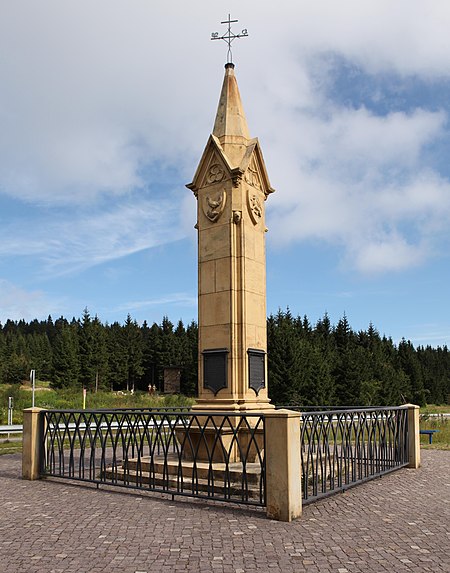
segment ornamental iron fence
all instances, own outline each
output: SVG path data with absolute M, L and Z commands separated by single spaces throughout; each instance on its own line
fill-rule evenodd
M 408 465 L 409 461 L 408 438 L 408 408 L 404 406 L 355 409 L 301 412 L 301 441 L 302 487 L 303 505 L 324 497 Z
M 420 467 L 418 406 L 408 405 L 399 407 L 355 408 L 310 411 L 300 407 L 289 407 L 300 411 L 293 424 L 300 424 L 299 432 L 290 433 L 289 426 L 295 420 L 291 413 L 265 413 L 205 412 L 182 409 L 47 410 L 31 409 L 24 411 L 24 425 L 23 476 L 27 479 L 49 477 L 123 487 L 175 495 L 187 496 L 267 507 L 268 515 L 288 520 L 301 512 L 301 506 L 405 466 Z M 295 440 L 287 439 L 294 434 Z
M 265 506 L 264 416 L 257 414 L 245 414 L 210 412 L 194 412 L 182 409 L 165 408 L 156 410 L 133 409 L 95 410 L 46 410 L 41 412 L 42 436 L 41 476 L 74 480 L 93 483 L 142 489 L 172 495 L 189 496 L 261 506 Z

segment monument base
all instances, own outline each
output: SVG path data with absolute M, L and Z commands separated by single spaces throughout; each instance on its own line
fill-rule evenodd
M 177 439 L 181 447 L 183 459 L 217 462 L 238 462 L 243 461 L 254 462 L 263 457 L 264 443 L 264 426 L 260 416 L 267 412 L 272 412 L 274 407 L 269 400 L 252 402 L 228 399 L 217 399 L 215 402 L 200 400 L 190 409 L 195 416 L 189 426 L 179 426 L 176 431 Z
M 213 412 L 222 413 L 257 414 L 261 413 L 262 414 L 266 411 L 272 411 L 276 408 L 271 402 L 269 398 L 261 400 L 256 398 L 255 400 L 243 399 L 224 398 L 204 399 L 198 398 L 191 409 L 194 413 L 198 411 L 208 413 Z
M 180 460 L 178 454 L 170 454 L 123 461 L 119 467 L 108 467 L 101 475 L 102 479 L 112 480 L 116 483 L 121 482 L 129 486 L 144 488 L 148 486 L 152 489 L 170 494 L 213 496 L 223 497 L 229 500 L 239 502 L 258 502 L 261 498 L 261 463 L 246 463 L 244 468 L 243 462 L 223 463 L 217 462 L 213 464 L 207 462 Z
M 176 428 L 176 436 L 181 448 L 183 460 L 191 461 L 196 460 L 203 462 L 229 462 L 233 463 L 243 461 L 252 463 L 262 459 L 264 452 L 264 428 L 238 427 L 239 419 L 235 427 L 224 428 L 195 426 Z

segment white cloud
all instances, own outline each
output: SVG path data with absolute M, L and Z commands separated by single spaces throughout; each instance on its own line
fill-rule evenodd
M 4 257 L 33 255 L 42 261 L 44 276 L 51 272 L 52 276 L 76 272 L 92 266 L 162 244 L 178 240 L 184 237 L 184 232 L 181 227 L 174 228 L 173 222 L 180 215 L 175 204 L 168 200 L 160 199 L 156 201 L 142 199 L 133 201 L 124 201 L 106 210 L 97 210 L 93 212 L 80 211 L 64 217 L 61 221 L 47 220 L 46 224 L 37 229 L 25 227 L 13 230 L 9 227 L 0 230 L 0 256 Z
M 0 118 L 2 130 L 8 137 L 0 139 L 0 188 L 5 193 L 31 201 L 79 203 L 93 200 L 100 194 L 123 194 L 142 182 L 140 171 L 143 165 L 160 162 L 185 168 L 187 152 L 192 152 L 193 136 L 202 126 L 205 138 L 213 118 L 204 117 L 201 98 L 192 100 L 192 84 L 197 74 L 183 44 L 187 43 L 196 53 L 208 44 L 208 18 L 203 7 L 199 16 L 205 26 L 205 37 L 184 34 L 193 8 L 180 4 L 177 18 L 173 17 L 173 5 L 157 6 L 140 0 L 130 3 L 100 0 L 94 4 L 83 0 L 61 4 L 50 0 L 41 0 L 38 5 L 33 2 L 10 4 L 3 10 L 0 25 L 0 50 L 7 56 L 0 61 L 3 90 L 0 96 Z M 195 140 L 200 149 L 204 141 Z M 217 92 L 217 85 L 208 88 Z M 25 6 L 27 17 L 23 17 Z
M 213 121 L 226 45 L 209 41 L 209 33 L 224 28 L 218 23 L 225 15 L 214 3 L 173 1 L 166 4 L 124 0 L 12 2 L 0 0 L 3 6 L 0 24 L 1 77 L 0 112 L 0 193 L 38 206 L 71 205 L 74 211 L 54 222 L 39 212 L 35 218 L 44 217 L 32 235 L 24 218 L 19 234 L 0 230 L 0 255 L 34 255 L 42 261 L 45 273 L 78 270 L 187 235 L 195 221 L 193 197 L 161 201 L 154 172 L 186 182 L 193 174 Z M 445 112 L 419 108 L 409 113 L 396 111 L 381 117 L 363 107 L 356 109 L 335 104 L 329 91 L 330 64 L 323 55 L 331 54 L 344 58 L 369 74 L 392 73 L 400 78 L 417 76 L 427 81 L 448 77 L 450 66 L 448 43 L 450 5 L 447 0 L 401 0 L 283 1 L 276 7 L 251 0 L 244 4 L 232 0 L 228 8 L 249 31 L 250 37 L 234 47 L 238 78 L 252 134 L 259 135 L 277 194 L 269 199 L 269 222 L 275 240 L 282 242 L 314 239 L 340 245 L 345 260 L 362 272 L 403 269 L 420 263 L 435 252 L 437 243 L 448 243 L 449 181 L 424 162 L 426 147 L 448 136 Z M 135 188 L 149 186 L 152 199 L 135 200 Z M 111 203 L 106 211 L 99 206 L 106 195 Z M 179 218 L 179 207 L 190 214 Z
M 123 194 L 142 182 L 139 170 L 144 163 L 163 160 L 188 172 L 212 124 L 220 71 L 216 62 L 225 55 L 225 44 L 217 46 L 209 42 L 209 28 L 220 27 L 217 7 L 196 1 L 187 4 L 180 1 L 156 5 L 137 0 L 133 4 L 101 0 L 58 3 L 53 0 L 41 0 L 38 4 L 30 1 L 8 5 L 2 12 L 0 43 L 2 53 L 9 55 L 0 62 L 3 81 L 0 99 L 0 119 L 3 133 L 8 133 L 0 145 L 0 181 L 3 192 L 32 201 L 36 200 L 73 202 L 91 200 L 99 193 Z M 340 54 L 373 72 L 393 68 L 400 73 L 436 73 L 439 77 L 450 71 L 450 56 L 447 47 L 447 32 L 450 21 L 450 9 L 445 2 L 434 2 L 432 11 L 421 1 L 400 1 L 393 6 L 388 0 L 301 2 L 281 2 L 278 10 L 268 9 L 255 2 L 242 6 L 238 3 L 241 22 L 250 29 L 250 37 L 234 48 L 241 55 L 246 74 L 247 98 L 257 99 L 254 88 L 263 84 L 257 95 L 265 106 L 281 105 L 293 112 L 300 106 L 317 100 L 317 87 L 308 76 L 306 64 L 318 54 L 329 51 Z M 205 70 L 217 70 L 214 82 Z M 205 102 L 210 108 L 210 114 L 204 112 Z M 259 117 L 256 126 L 264 123 Z
M 394 112 L 384 116 L 378 116 L 364 108 L 355 110 L 329 105 L 325 119 L 314 114 L 300 113 L 295 124 L 305 126 L 297 137 L 288 117 L 284 117 L 286 141 L 302 138 L 302 144 L 288 147 L 287 158 L 279 148 L 279 193 L 269 200 L 269 224 L 274 236 L 272 240 L 281 244 L 296 240 L 314 239 L 324 241 L 344 248 L 343 256 L 349 265 L 364 273 L 399 270 L 418 265 L 434 252 L 435 234 L 441 234 L 440 241 L 449 242 L 448 225 L 450 218 L 450 182 L 432 170 L 422 166 L 422 154 L 429 143 L 442 137 L 447 119 L 444 113 L 418 109 L 411 113 Z
M 431 171 L 423 170 L 404 186 L 397 187 L 389 185 L 377 193 L 376 206 L 386 218 L 391 219 L 414 220 L 423 230 L 438 231 L 443 227 L 447 230 L 450 217 L 450 181 L 441 178 Z
M 264 6 L 251 2 L 246 3 L 248 11 L 253 10 L 248 26 L 251 32 L 259 32 L 260 22 L 264 22 L 263 42 L 268 46 L 265 52 L 260 45 L 251 44 L 253 58 L 259 51 L 263 51 L 263 65 L 267 64 L 267 59 L 273 52 L 277 57 L 278 66 L 283 66 L 280 51 L 286 59 L 293 58 L 293 53 L 285 50 L 287 45 L 306 58 L 317 53 L 331 52 L 339 54 L 357 63 L 370 73 L 390 71 L 404 75 L 418 74 L 433 77 L 449 74 L 450 68 L 450 57 L 447 47 L 448 29 L 450 25 L 450 6 L 446 0 L 434 0 L 427 2 L 420 0 L 363 0 L 343 0 L 339 3 L 332 0 L 318 0 L 314 2 L 287 0 L 279 3 L 276 11 L 271 4 Z
M 0 278 L 0 322 L 4 322 L 8 319 L 15 320 L 19 320 L 23 319 L 29 321 L 35 319 L 45 319 L 50 314 L 59 314 L 64 307 L 64 300 L 50 300 L 42 291 L 36 290 L 28 291 L 11 283 L 4 279 Z
M 425 255 L 423 246 L 412 245 L 407 243 L 405 239 L 396 233 L 391 233 L 377 238 L 376 240 L 364 242 L 358 245 L 353 246 L 355 265 L 361 272 L 371 273 L 403 270 L 419 264 L 423 261 Z
M 197 303 L 197 297 L 186 293 L 169 293 L 164 296 L 145 300 L 125 302 L 114 309 L 117 312 L 125 311 L 129 312 L 149 308 L 154 306 L 165 305 L 183 306 L 196 307 Z

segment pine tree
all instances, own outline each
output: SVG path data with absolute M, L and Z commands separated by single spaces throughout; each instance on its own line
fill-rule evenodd
M 400 366 L 403 371 L 409 379 L 410 385 L 410 392 L 408 397 L 408 401 L 421 406 L 426 404 L 425 393 L 423 382 L 423 375 L 421 367 L 413 346 L 410 341 L 402 340 L 398 347 L 398 358 Z
M 65 320 L 59 322 L 56 327 L 56 332 L 54 337 L 51 385 L 55 388 L 76 387 L 80 385 L 80 370 L 79 351 L 77 325 L 73 324 L 69 325 Z
M 269 394 L 273 402 L 278 405 L 287 404 L 300 404 L 302 399 L 301 392 L 301 376 L 302 372 L 301 355 L 299 340 L 289 308 L 284 314 L 280 309 L 276 316 L 271 315 L 268 320 L 268 352 Z
M 3 328 L 0 323 L 0 383 L 4 383 L 4 373 L 6 365 L 6 341 L 5 336 L 3 332 Z
M 130 314 L 128 314 L 123 330 L 123 338 L 125 350 L 126 368 L 127 375 L 126 382 L 126 389 L 134 391 L 138 382 L 141 378 L 144 372 L 143 363 L 143 354 L 144 356 L 142 334 L 138 325 L 137 322 L 132 320 Z
M 181 392 L 189 396 L 194 396 L 197 394 L 198 376 L 198 326 L 193 320 L 188 326 L 186 330 L 186 353 L 181 382 Z
M 111 391 L 118 390 L 122 390 L 126 389 L 127 380 L 128 380 L 127 361 L 127 351 L 124 344 L 123 337 L 123 328 L 118 322 L 114 322 L 107 329 L 106 343 L 108 358 L 108 375 L 107 377 L 109 386 Z
M 424 387 L 426 394 L 427 402 L 438 404 L 444 404 L 450 391 L 450 364 L 448 358 L 448 352 L 447 347 L 438 347 L 434 349 L 429 346 L 425 348 L 421 347 L 417 348 L 417 357 L 422 369 Z
M 351 406 L 357 404 L 359 400 L 361 391 L 361 380 L 367 376 L 364 351 L 356 345 L 356 337 L 350 326 L 345 314 L 340 320 L 334 330 L 334 336 L 336 347 L 337 356 L 332 373 L 335 381 L 335 394 L 338 405 L 344 406 Z
M 83 387 L 91 390 L 95 388 L 95 384 L 97 371 L 94 350 L 95 341 L 94 328 L 90 314 L 87 308 L 84 308 L 83 315 L 79 327 L 79 344 L 80 366 L 80 381 Z
M 157 361 L 158 365 L 157 370 L 159 382 L 159 388 L 163 388 L 164 382 L 164 367 L 179 366 L 176 362 L 177 357 L 176 346 L 176 342 L 173 327 L 173 323 L 169 320 L 167 316 L 164 316 L 160 328 L 160 337 L 158 342 L 157 357 Z
M 30 367 L 29 361 L 27 359 L 23 354 L 18 354 L 14 352 L 8 357 L 6 365 L 3 372 L 3 379 L 6 384 L 19 384 L 23 382 L 28 379 Z
M 159 335 L 159 327 L 155 322 L 150 328 L 145 321 L 142 327 L 143 360 L 142 362 L 143 368 L 143 374 L 142 378 L 144 389 L 149 386 L 156 386 L 157 382 L 156 366 L 157 360 L 157 347 Z
M 36 330 L 30 334 L 28 334 L 26 339 L 29 352 L 31 367 L 36 370 L 36 376 L 42 380 L 49 380 L 52 372 L 52 351 L 49 339 L 46 333 L 40 333 Z

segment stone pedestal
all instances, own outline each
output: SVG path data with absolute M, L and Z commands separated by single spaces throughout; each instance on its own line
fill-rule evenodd
M 195 460 L 205 462 L 239 462 L 243 461 L 254 462 L 260 457 L 264 456 L 264 433 L 262 429 L 251 430 L 247 429 L 234 430 L 230 428 L 222 428 L 218 430 L 212 427 L 200 427 L 191 426 L 189 429 L 181 428 L 176 431 L 176 436 L 181 448 L 183 459 L 190 461 Z
M 40 415 L 42 408 L 32 407 L 23 410 L 23 432 L 22 455 L 22 479 L 35 480 L 40 478 L 41 468 L 43 461 L 43 447 L 42 443 L 44 432 L 44 422 Z
M 267 512 L 268 517 L 282 521 L 290 521 L 301 516 L 302 510 L 301 462 L 300 443 L 300 413 L 287 410 L 278 410 L 266 416 L 266 490 Z
M 419 420 L 420 409 L 419 405 L 409 404 L 404 405 L 408 408 L 408 450 L 409 462 L 408 467 L 415 469 L 419 468 L 421 464 L 420 449 L 420 418 Z

